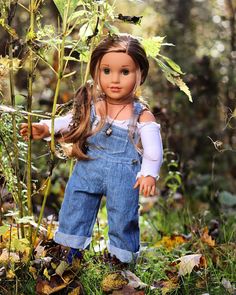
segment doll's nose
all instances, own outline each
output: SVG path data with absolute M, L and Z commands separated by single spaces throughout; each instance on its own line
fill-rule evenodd
M 119 73 L 113 73 L 112 76 L 112 82 L 115 83 L 119 83 L 120 82 L 120 78 Z

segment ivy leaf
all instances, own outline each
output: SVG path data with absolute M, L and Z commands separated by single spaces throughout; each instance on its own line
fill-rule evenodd
M 155 58 L 159 53 L 160 49 L 163 44 L 163 41 L 165 37 L 155 36 L 155 37 L 144 39 L 141 42 L 146 52 L 147 56 L 149 56 Z

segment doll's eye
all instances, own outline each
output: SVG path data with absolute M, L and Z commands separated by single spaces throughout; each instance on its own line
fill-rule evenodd
M 127 69 L 123 69 L 122 72 L 123 75 L 128 75 L 129 74 L 129 70 Z
M 104 68 L 103 71 L 104 74 L 107 75 L 110 73 L 110 69 L 108 68 Z

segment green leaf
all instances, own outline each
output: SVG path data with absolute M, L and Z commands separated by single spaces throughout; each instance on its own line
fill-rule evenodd
M 6 234 L 10 227 L 7 225 L 2 225 L 4 226 L 0 226 L 0 235 L 2 235 Z
M 64 16 L 65 8 L 66 10 L 68 6 L 68 2 L 70 6 L 69 7 L 69 11 L 68 16 L 69 16 L 75 11 L 76 7 L 84 3 L 82 2 L 84 1 L 72 0 L 66 0 L 68 1 L 62 0 L 53 0 L 63 20 Z
M 86 14 L 89 15 L 87 14 L 91 15 L 92 14 L 88 11 L 84 10 L 78 10 L 80 11 L 73 12 L 68 19 L 68 22 L 70 22 L 76 19 L 80 18 Z
M 23 238 L 21 239 L 14 239 L 12 240 L 12 244 L 13 248 L 17 251 L 23 252 L 29 248 L 29 240 L 25 239 L 27 238 Z
M 158 54 L 162 45 L 163 41 L 165 37 L 156 36 L 151 38 L 145 39 L 142 40 L 141 43 L 143 46 L 146 52 L 147 56 L 156 57 Z
M 181 69 L 179 65 L 177 64 L 171 59 L 170 58 L 159 54 L 159 56 L 161 56 L 168 64 L 172 69 L 180 74 L 184 74 Z
M 80 29 L 79 34 L 80 37 L 83 41 L 87 39 L 87 37 L 93 35 L 93 30 L 90 24 L 88 23 L 84 24 Z
M 89 51 L 84 51 L 86 52 L 82 52 L 80 55 L 80 61 L 82 62 L 86 62 L 87 63 L 89 61 L 90 55 Z
M 119 34 L 120 32 L 118 28 L 112 25 L 108 22 L 105 21 L 104 24 L 104 26 L 108 29 L 111 34 Z

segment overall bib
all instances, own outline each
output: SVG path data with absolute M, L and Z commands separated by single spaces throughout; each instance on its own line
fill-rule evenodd
M 139 253 L 140 241 L 140 234 L 138 221 L 139 195 L 138 189 L 132 189 L 136 181 L 136 176 L 141 167 L 141 158 L 130 138 L 128 130 L 112 125 L 112 134 L 108 137 L 105 132 L 109 125 L 105 123 L 105 126 L 97 133 L 88 138 L 89 145 L 87 153 L 91 160 L 86 161 L 82 160 L 76 162 L 73 172 L 67 184 L 63 203 L 59 215 L 59 227 L 55 235 L 54 239 L 57 243 L 77 249 L 86 249 L 90 243 L 93 229 L 99 208 L 102 196 L 106 196 L 106 203 L 108 219 L 109 235 L 108 249 L 111 254 L 116 256 L 121 262 L 130 262 L 136 259 Z M 135 101 L 133 113 L 138 118 L 143 109 L 143 105 Z M 92 124 L 95 119 L 95 110 L 92 106 L 91 117 Z

